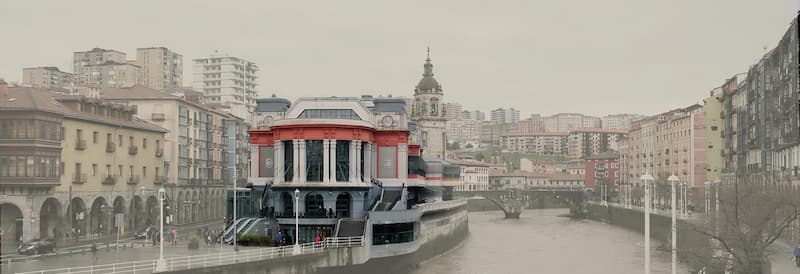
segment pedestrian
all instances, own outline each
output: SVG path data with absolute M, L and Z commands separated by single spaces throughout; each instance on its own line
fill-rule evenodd
M 177 242 L 177 231 L 173 228 L 171 232 L 172 238 L 172 245 L 175 246 Z
M 283 234 L 279 231 L 276 238 L 277 238 L 277 242 L 279 246 L 282 246 L 283 244 L 283 239 L 284 241 Z
M 315 237 L 315 244 L 318 246 L 321 242 L 321 238 L 319 234 Z
M 797 267 L 800 267 L 800 243 L 795 247 L 794 252 L 794 256 Z

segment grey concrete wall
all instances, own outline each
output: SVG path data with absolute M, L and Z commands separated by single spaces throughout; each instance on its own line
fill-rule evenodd
M 612 225 L 620 227 L 644 234 L 644 213 L 636 210 L 614 207 L 607 207 L 595 204 L 587 204 L 588 213 L 584 217 L 593 220 L 606 222 Z M 678 220 L 677 231 L 677 238 L 678 256 L 680 261 L 687 264 L 692 265 L 696 263 L 696 255 L 706 251 L 710 248 L 708 238 L 700 232 L 703 228 L 687 222 L 683 220 Z M 671 218 L 663 215 L 650 215 L 650 232 L 651 238 L 665 244 L 671 240 Z M 661 243 L 650 243 L 654 247 L 658 247 Z

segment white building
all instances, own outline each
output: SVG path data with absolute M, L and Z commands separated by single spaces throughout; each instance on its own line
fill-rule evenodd
M 452 164 L 460 165 L 461 171 L 461 183 L 455 186 L 455 191 L 484 191 L 489 190 L 489 165 L 481 162 L 473 161 L 451 161 Z
M 491 111 L 491 121 L 498 124 L 506 124 L 515 123 L 519 122 L 520 116 L 520 111 L 513 108 L 499 108 Z
M 614 114 L 612 115 L 608 115 L 601 117 L 601 124 L 602 128 L 619 129 L 631 129 L 631 122 L 638 119 L 644 118 L 644 115 L 630 114 Z
M 208 58 L 194 59 L 193 74 L 194 79 L 193 84 L 194 89 L 203 93 L 205 97 L 205 102 L 220 104 L 229 106 L 232 114 L 244 118 L 249 122 L 256 105 L 256 97 L 258 96 L 256 79 L 258 78 L 256 74 L 259 69 L 255 63 L 236 57 L 214 53 Z

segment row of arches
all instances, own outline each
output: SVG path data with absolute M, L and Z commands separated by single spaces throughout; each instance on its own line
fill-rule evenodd
M 138 232 L 149 225 L 158 223 L 159 213 L 159 204 L 155 194 L 147 195 L 118 195 L 110 197 L 102 196 L 78 196 L 61 200 L 51 196 L 45 199 L 38 210 L 34 209 L 38 216 L 31 217 L 27 211 L 29 207 L 9 201 L 0 202 L 0 228 L 3 232 L 1 241 L 5 243 L 14 243 L 21 240 L 28 240 L 35 237 L 63 239 L 70 237 L 87 237 L 117 234 L 118 230 L 115 224 L 115 216 L 120 213 L 124 214 L 123 225 L 126 234 Z M 225 209 L 224 190 L 191 191 L 175 191 L 176 195 L 168 195 L 165 204 L 165 214 L 173 224 L 180 225 L 221 219 Z M 31 234 L 23 238 L 26 230 Z

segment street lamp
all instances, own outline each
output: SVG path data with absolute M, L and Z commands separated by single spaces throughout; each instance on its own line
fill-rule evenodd
M 298 203 L 300 193 L 299 189 L 295 189 L 294 194 L 295 192 L 295 204 L 294 208 L 295 212 L 295 241 L 293 250 L 293 254 L 298 256 L 301 252 L 299 244 L 299 201 Z
M 654 177 L 651 175 L 646 173 L 640 177 L 640 179 L 645 188 L 645 251 L 645 274 L 650 274 L 650 212 L 651 208 L 650 194 L 651 184 L 654 180 Z
M 671 227 L 671 237 L 672 242 L 671 246 L 672 260 L 672 274 L 676 274 L 677 258 L 677 251 L 676 247 L 677 243 L 676 228 L 676 211 L 677 207 L 676 194 L 676 186 L 679 182 L 679 178 L 675 175 L 671 175 L 668 179 L 670 183 L 671 187 L 671 210 L 672 214 L 671 219 L 672 222 Z
M 163 255 L 164 249 L 164 243 L 163 239 L 164 229 L 164 201 L 166 198 L 166 194 L 163 187 L 158 190 L 158 197 L 160 205 L 160 220 L 159 218 L 160 228 L 159 232 L 160 234 L 159 238 L 160 246 L 159 258 L 157 261 L 155 271 L 157 272 L 166 271 L 167 267 L 166 262 Z

